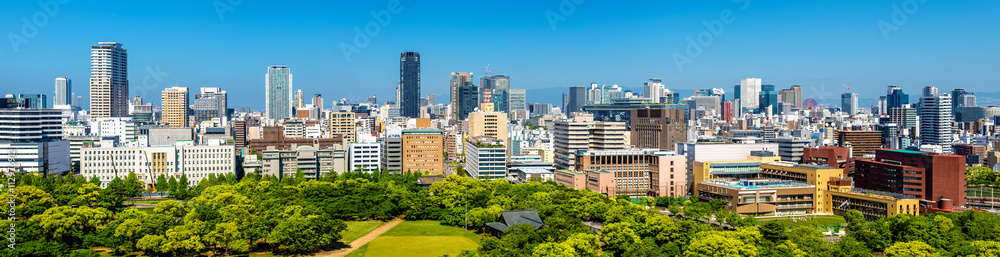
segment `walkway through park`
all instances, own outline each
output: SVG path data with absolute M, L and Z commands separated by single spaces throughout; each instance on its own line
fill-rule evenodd
M 341 257 L 345 256 L 349 254 L 360 247 L 368 243 L 394 227 L 402 222 L 404 220 L 401 218 L 397 218 L 377 228 L 371 232 L 357 239 L 350 243 L 348 247 L 329 252 L 322 252 L 317 254 L 316 256 L 326 256 Z

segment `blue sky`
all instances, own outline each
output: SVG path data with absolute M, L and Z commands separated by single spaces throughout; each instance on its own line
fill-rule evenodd
M 0 30 L 7 39 L 0 42 L 1 93 L 53 93 L 54 78 L 65 75 L 74 81 L 74 92 L 88 97 L 89 46 L 104 41 L 122 42 L 129 53 L 129 75 L 132 93 L 158 103 L 161 88 L 177 85 L 193 88 L 216 85 L 230 92 L 230 107 L 264 107 L 264 77 L 267 65 L 289 65 L 294 76 L 294 89 L 303 89 L 307 96 L 319 93 L 328 101 L 341 97 L 378 95 L 379 102 L 391 99 L 398 79 L 398 53 L 417 50 L 422 56 L 422 92 L 436 94 L 439 102 L 446 102 L 450 72 L 474 72 L 478 82 L 488 62 L 495 74 L 511 75 L 511 88 L 532 89 L 589 85 L 593 82 L 639 88 L 647 79 L 659 76 L 670 89 L 722 87 L 728 91 L 743 77 L 757 77 L 782 89 L 794 84 L 803 85 L 806 97 L 835 99 L 846 83 L 865 98 L 885 93 L 885 85 L 898 84 L 913 95 L 928 84 L 947 90 L 957 87 L 986 92 L 995 92 L 1000 60 L 1000 1 L 875 0 L 867 1 L 639 1 L 459 1 L 399 1 L 400 11 L 358 52 L 345 59 L 340 43 L 354 44 L 355 28 L 377 21 L 370 13 L 388 10 L 389 1 L 204 1 L 69 1 L 50 14 L 35 1 L 5 1 L 0 9 Z M 690 38 L 696 42 L 700 34 L 713 35 L 696 56 L 686 54 Z M 703 24 L 723 19 L 728 20 L 717 35 Z M 690 60 L 679 70 L 674 54 L 689 56 Z M 529 94 L 528 101 L 558 103 L 561 99 L 536 99 Z M 38 27 L 36 34 L 24 29 L 25 21 Z M 879 21 L 893 29 L 885 36 L 880 29 Z

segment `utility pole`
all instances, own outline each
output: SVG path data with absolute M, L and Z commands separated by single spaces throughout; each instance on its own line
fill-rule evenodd
M 464 195 L 465 207 L 465 229 L 467 232 L 468 228 L 468 204 L 467 193 L 468 187 L 466 183 L 465 186 L 465 191 Z

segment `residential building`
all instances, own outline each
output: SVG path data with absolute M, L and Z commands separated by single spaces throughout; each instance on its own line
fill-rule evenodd
M 355 122 L 355 113 L 351 112 L 331 112 L 329 115 L 329 128 L 331 134 L 340 134 L 343 138 L 345 142 L 356 142 L 357 138 L 356 134 L 357 132 Z
M 640 148 L 649 148 L 673 150 L 677 142 L 687 142 L 687 127 L 685 117 L 685 110 L 681 109 L 633 109 L 631 113 L 630 120 L 631 145 Z
M 920 119 L 919 137 L 920 141 L 920 145 L 936 145 L 941 147 L 942 153 L 947 154 L 953 153 L 952 144 L 952 132 L 951 130 L 954 119 L 951 107 L 951 97 L 947 94 L 937 94 L 937 89 L 933 87 L 929 86 L 925 88 L 923 97 L 920 98 L 920 104 L 918 108 L 918 112 Z
M 283 65 L 273 65 L 268 68 L 266 76 L 266 117 L 271 120 L 278 121 L 288 118 L 293 117 L 293 77 L 288 67 Z
M 92 45 L 91 52 L 90 102 L 90 112 L 89 114 L 91 118 L 111 117 L 124 117 L 128 116 L 128 99 L 129 95 L 128 66 L 127 50 L 122 48 L 122 44 L 114 42 L 101 42 L 97 45 Z

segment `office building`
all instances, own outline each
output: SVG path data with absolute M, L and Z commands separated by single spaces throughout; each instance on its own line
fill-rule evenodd
M 881 148 L 882 144 L 882 133 L 879 131 L 837 131 L 837 146 L 843 147 L 847 147 L 851 149 L 851 158 L 864 158 L 865 155 L 873 154 L 876 150 Z
M 802 97 L 802 87 L 798 85 L 793 85 L 788 89 L 784 89 L 779 91 L 779 96 L 780 102 L 792 104 L 792 109 L 802 109 L 802 103 L 805 101 Z
M 509 80 L 509 76 L 503 75 L 495 75 L 491 76 L 486 76 L 480 79 L 481 93 L 488 89 L 489 90 L 506 90 L 510 89 Z
M 119 142 L 127 142 L 136 140 L 138 135 L 136 125 L 132 117 L 106 117 L 104 118 L 93 118 L 90 124 L 91 134 L 100 137 L 113 137 Z
M 644 92 L 643 97 L 650 99 L 652 103 L 659 103 L 670 102 L 670 100 L 665 100 L 665 98 L 671 98 L 666 95 L 667 90 L 668 91 L 662 83 L 662 79 L 658 78 L 652 78 L 648 82 L 644 83 Z
M 566 107 L 563 111 L 567 116 L 571 116 L 572 113 L 581 111 L 586 102 L 586 91 L 585 87 L 570 87 L 568 96 L 567 100 L 568 100 Z
M 915 130 L 917 125 L 917 110 L 909 107 L 909 103 L 900 107 L 890 107 L 888 110 L 888 114 L 890 119 L 890 123 L 896 124 L 901 133 L 903 131 L 907 131 L 909 135 L 914 135 Z
M 419 118 L 419 99 L 421 94 L 420 77 L 420 54 L 416 52 L 404 52 L 400 54 L 400 69 L 399 92 L 400 96 L 397 104 L 400 109 L 400 115 L 404 117 L 415 118 Z
M 171 87 L 162 91 L 162 108 L 163 106 L 161 121 L 168 124 L 168 126 L 176 128 L 185 127 L 189 127 L 188 118 L 187 114 L 189 101 L 188 96 L 188 87 Z
M 773 85 L 761 85 L 761 89 L 759 93 L 758 106 L 758 112 L 764 114 L 769 114 L 773 115 L 778 113 L 777 110 L 779 106 L 778 103 L 778 96 Z
M 809 147 L 803 149 L 803 156 L 800 163 L 804 164 L 825 165 L 837 168 L 845 168 L 850 158 L 850 148 L 833 146 L 821 146 L 819 147 Z
M 0 109 L 0 127 L 7 128 L 0 133 L 0 170 L 18 170 L 28 172 L 42 172 L 48 174 L 58 174 L 70 171 L 71 166 L 70 157 L 70 145 L 69 141 L 62 140 L 63 134 L 61 111 L 52 109 L 6 109 Z
M 577 115 L 571 119 L 555 121 L 552 131 L 553 135 L 553 140 L 555 164 L 556 169 L 572 169 L 575 165 L 575 157 L 572 157 L 580 150 L 617 150 L 624 149 L 628 143 L 625 139 L 627 131 L 625 124 L 620 122 L 594 122 L 592 116 L 584 115 Z
M 666 196 L 677 197 L 685 195 L 688 191 L 685 158 L 672 152 L 655 149 L 630 149 L 626 150 L 607 150 L 581 151 L 575 156 L 576 160 L 574 170 L 578 172 L 592 170 L 604 171 L 612 173 L 614 178 L 609 184 L 600 187 L 609 192 L 614 191 L 608 196 L 626 195 L 633 197 L 661 197 Z
M 509 114 L 514 112 L 528 110 L 526 102 L 526 94 L 524 89 L 508 89 L 507 92 L 508 97 L 508 101 L 507 105 Z
M 195 102 L 193 110 L 195 115 L 195 122 L 199 124 L 204 121 L 210 121 L 217 118 L 220 124 L 229 119 L 227 113 L 228 111 L 227 92 L 217 87 L 201 87 L 199 93 L 195 95 Z
M 924 88 L 924 94 L 920 99 L 920 103 L 918 109 L 918 114 L 920 118 L 919 138 L 921 145 L 933 145 L 940 146 L 943 154 L 949 154 L 953 153 L 952 146 L 952 132 L 951 130 L 954 117 L 951 108 L 951 97 L 947 94 L 937 94 L 937 89 L 933 87 L 929 86 Z
M 313 106 L 311 114 L 310 112 L 310 117 L 311 119 L 320 120 L 322 119 L 322 115 L 324 110 L 323 99 L 321 95 L 322 94 L 315 94 L 313 98 L 311 100 L 312 108 Z
M 356 142 L 354 143 L 349 143 L 347 152 L 348 156 L 348 163 L 347 167 L 353 171 L 361 171 L 371 173 L 375 173 L 379 172 L 381 156 L 381 151 L 380 144 L 376 142 L 372 143 L 360 143 Z
M 469 113 L 474 112 L 475 108 L 479 106 L 479 90 L 476 86 L 472 85 L 467 85 L 465 86 L 459 86 L 457 90 L 457 95 L 458 105 L 453 105 L 452 107 L 454 114 L 453 118 L 460 120 L 467 120 Z
M 321 148 L 317 145 L 296 145 L 291 148 L 279 150 L 273 147 L 269 147 L 261 152 L 262 165 L 260 170 L 260 174 L 274 176 L 280 179 L 290 177 L 294 177 L 298 171 L 302 171 L 306 179 L 318 179 L 331 172 L 342 173 L 348 170 L 347 159 L 347 155 L 344 149 L 338 146 L 325 148 Z
M 47 96 L 43 94 L 21 94 L 17 97 L 25 101 L 27 108 L 38 109 L 45 109 L 49 108 L 48 103 Z
M 470 136 L 464 145 L 465 154 L 464 170 L 471 178 L 485 180 L 502 179 L 506 178 L 507 174 L 507 161 L 506 146 L 503 141 L 494 138 L 490 136 Z
M 858 95 L 855 93 L 843 93 L 841 96 L 841 103 L 842 111 L 850 115 L 854 115 L 857 114 L 858 108 Z
M 906 150 L 877 150 L 874 159 L 857 160 L 852 175 L 855 179 L 855 186 L 868 189 L 886 191 L 913 196 L 928 201 L 938 201 L 944 199 L 952 200 L 956 206 L 966 205 L 966 163 L 965 156 L 957 155 L 946 155 Z
M 768 142 L 773 142 L 778 144 L 778 155 L 782 161 L 797 163 L 801 163 L 804 155 L 804 150 L 806 146 L 808 146 L 811 141 L 809 140 L 793 138 L 778 138 L 774 139 L 768 140 Z
M 896 85 L 888 86 L 887 93 L 887 108 L 894 108 L 903 107 L 903 105 L 909 104 L 909 95 L 904 93 L 903 92 L 900 86 Z
M 444 151 L 443 147 L 444 141 L 442 130 L 420 129 L 401 130 L 401 172 L 419 172 L 425 175 L 440 175 L 444 174 Z
M 187 176 L 189 186 L 197 186 L 200 181 L 212 174 L 219 176 L 236 173 L 236 152 L 234 146 L 230 145 L 220 146 L 204 146 L 177 145 L 173 146 L 129 147 L 112 147 L 86 148 L 81 149 L 81 176 L 87 178 L 96 176 L 101 182 L 101 187 L 106 187 L 115 177 L 124 179 L 133 171 L 146 186 L 154 185 L 156 179 L 161 175 L 168 177 L 180 178 L 183 174 Z
M 735 87 L 735 95 L 737 99 L 740 99 L 740 108 L 744 110 L 753 110 L 758 109 L 759 105 L 759 97 L 761 89 L 761 78 L 747 78 L 741 80 L 740 84 Z
M 658 149 L 673 150 L 677 142 L 687 142 L 687 127 L 685 117 L 685 110 L 679 109 L 632 109 L 630 120 L 631 145 L 640 148 L 651 148 Z
M 508 113 L 509 111 L 509 95 L 508 90 L 502 90 L 492 89 L 488 91 L 488 93 L 490 98 L 493 105 L 493 110 L 497 112 L 501 112 Z M 487 94 L 486 92 L 482 92 L 484 100 Z
M 452 112 L 450 115 L 453 117 L 460 117 L 459 110 L 463 99 L 465 99 L 462 94 L 468 94 L 468 88 L 463 90 L 462 86 L 472 86 L 473 73 L 465 72 L 452 72 L 451 77 L 449 90 L 450 94 L 450 104 L 452 107 Z M 481 89 L 476 88 L 476 94 L 478 95 Z M 481 81 L 481 85 L 488 82 Z
M 128 101 L 129 91 L 127 50 L 122 48 L 122 44 L 113 42 L 100 42 L 99 45 L 93 45 L 91 49 L 90 107 L 90 118 L 111 117 L 124 117 L 128 116 Z
M 71 80 L 65 77 L 60 77 L 55 79 L 55 90 L 53 96 L 53 105 L 73 105 L 73 99 L 72 97 L 73 93 L 72 88 L 72 84 Z
M 261 138 L 252 138 L 248 140 L 247 148 L 260 152 L 272 146 L 276 149 L 281 150 L 286 150 L 291 149 L 295 146 L 300 145 L 315 145 L 319 149 L 323 149 L 331 147 L 335 145 L 343 145 L 344 141 L 342 136 L 338 134 L 333 134 L 328 138 L 290 138 L 285 136 L 285 127 L 281 126 L 265 126 L 261 128 Z
M 266 118 L 277 121 L 293 117 L 293 97 L 292 93 L 293 85 L 293 77 L 288 67 L 283 65 L 275 65 L 269 67 L 266 76 Z
M 480 111 L 474 112 L 468 114 L 468 137 L 491 137 L 496 140 L 501 141 L 504 146 L 508 146 L 508 131 L 507 126 L 508 124 L 507 113 L 494 111 L 489 94 L 485 94 L 486 99 L 480 105 Z

